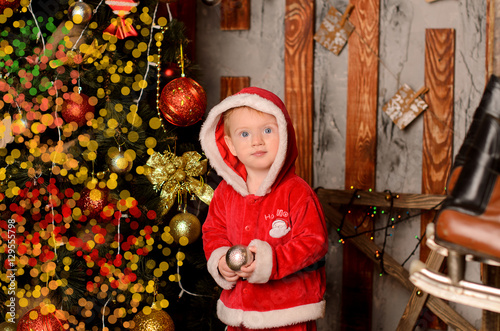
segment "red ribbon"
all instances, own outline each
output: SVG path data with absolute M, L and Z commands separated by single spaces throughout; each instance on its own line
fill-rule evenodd
M 119 39 L 124 39 L 128 37 L 135 36 L 139 35 L 133 26 L 133 25 L 124 19 L 123 17 L 119 17 L 109 25 L 107 29 L 103 32 L 114 35 Z

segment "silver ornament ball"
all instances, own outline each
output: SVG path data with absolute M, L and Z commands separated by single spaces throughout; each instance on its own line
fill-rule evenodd
M 239 271 L 242 267 L 252 263 L 253 261 L 253 254 L 247 246 L 241 245 L 235 245 L 228 250 L 226 254 L 226 262 L 228 267 L 234 271 Z
M 68 15 L 71 20 L 76 24 L 85 24 L 91 20 L 92 16 L 92 7 L 88 4 L 80 0 L 71 5 L 68 10 Z
M 127 158 L 124 152 L 122 151 L 117 152 L 108 153 L 106 157 L 106 161 L 110 170 L 115 173 L 119 174 L 120 175 L 128 173 L 132 168 L 133 164 L 133 162 Z

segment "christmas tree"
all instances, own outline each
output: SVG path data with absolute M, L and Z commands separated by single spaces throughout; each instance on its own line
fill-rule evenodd
M 0 200 L 1 304 L 3 321 L 0 330 L 7 330 L 17 325 L 18 330 L 176 330 L 223 330 L 214 313 L 219 289 L 208 274 L 199 232 L 218 178 L 209 169 L 197 142 L 198 132 L 206 106 L 205 92 L 195 79 L 196 67 L 189 59 L 190 40 L 185 37 L 185 27 L 175 14 L 176 1 L 91 0 L 59 1 L 0 0 L 0 107 L 2 114 L 0 126 Z

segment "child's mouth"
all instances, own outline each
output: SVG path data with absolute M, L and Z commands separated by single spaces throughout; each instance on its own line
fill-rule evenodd
M 251 155 L 258 157 L 262 156 L 267 153 L 264 151 L 258 151 L 254 153 Z

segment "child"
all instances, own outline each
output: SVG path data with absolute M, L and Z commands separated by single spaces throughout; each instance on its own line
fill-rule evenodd
M 264 89 L 249 87 L 227 98 L 213 108 L 204 123 L 200 133 L 201 144 L 211 165 L 223 179 L 215 191 L 203 229 L 203 244 L 208 263 L 208 270 L 223 290 L 217 305 L 217 313 L 221 321 L 228 325 L 228 330 L 255 330 L 262 329 L 285 330 L 316 330 L 316 319 L 323 317 L 325 306 L 324 294 L 325 287 L 324 257 L 328 248 L 328 235 L 321 206 L 315 194 L 305 181 L 296 175 L 294 163 L 298 155 L 293 127 L 284 103 L 274 94 Z M 247 245 L 254 256 L 254 262 L 238 271 L 234 271 L 227 266 L 225 255 L 228 249 L 237 244 Z

